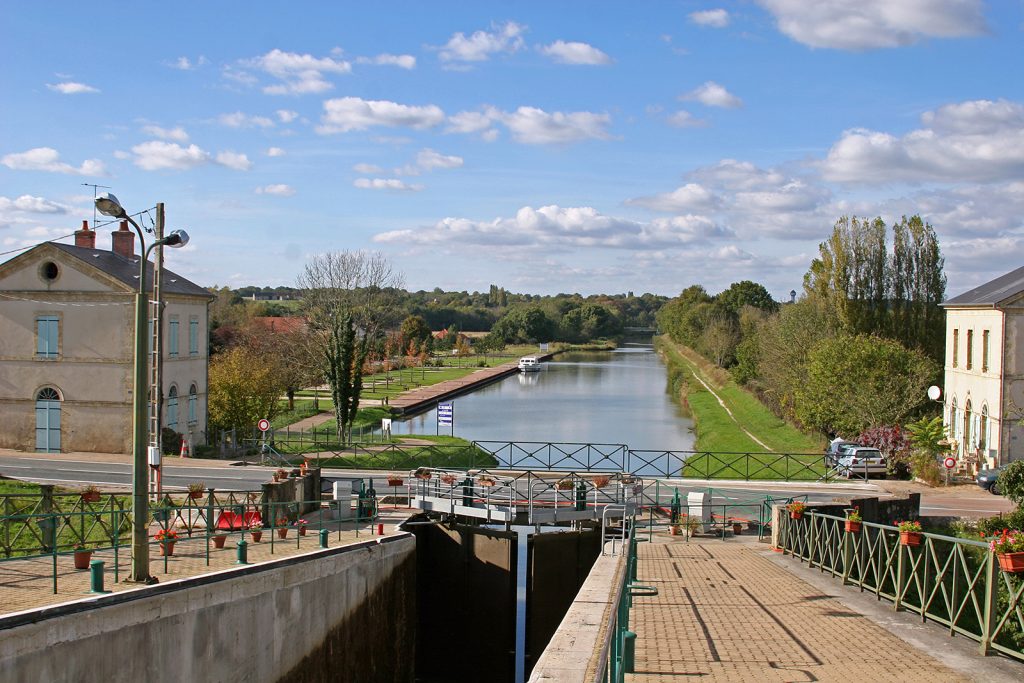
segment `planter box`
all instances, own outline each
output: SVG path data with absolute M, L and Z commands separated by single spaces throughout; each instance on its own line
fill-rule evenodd
M 997 554 L 1000 569 L 1005 572 L 1010 573 L 1019 573 L 1024 572 L 1024 552 L 1013 552 L 1011 553 L 1001 553 Z
M 845 531 L 849 533 L 860 533 L 862 529 L 862 521 L 857 521 L 845 520 Z
M 900 531 L 900 541 L 901 545 L 910 546 L 918 546 L 921 544 L 922 532 L 905 531 Z

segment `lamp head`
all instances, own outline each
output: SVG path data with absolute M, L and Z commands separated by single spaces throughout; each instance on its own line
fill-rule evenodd
M 95 205 L 98 211 L 102 214 L 116 218 L 125 218 L 126 214 L 125 210 L 120 203 L 116 196 L 110 193 L 105 192 L 99 194 L 95 199 Z
M 178 248 L 185 246 L 189 241 L 189 236 L 187 232 L 183 230 L 174 230 L 160 242 L 167 246 Z
M 929 399 L 933 401 L 938 401 L 942 394 L 941 388 L 937 386 L 933 385 L 928 388 L 927 393 Z

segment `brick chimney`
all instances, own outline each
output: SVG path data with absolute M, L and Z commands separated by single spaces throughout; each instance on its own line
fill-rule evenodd
M 112 232 L 112 251 L 116 254 L 129 259 L 134 258 L 134 233 L 129 229 L 127 221 L 121 221 L 119 230 Z
M 75 237 L 75 246 L 80 247 L 95 249 L 96 236 L 95 231 L 89 229 L 88 220 L 82 220 L 82 228 L 74 233 Z

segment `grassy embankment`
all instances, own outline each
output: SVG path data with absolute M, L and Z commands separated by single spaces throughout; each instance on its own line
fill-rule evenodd
M 740 387 L 724 372 L 691 350 L 675 343 L 665 336 L 656 338 L 655 347 L 665 360 L 669 369 L 670 393 L 687 407 L 694 421 L 697 438 L 695 450 L 702 452 L 687 459 L 683 475 L 716 478 L 774 479 L 784 474 L 796 479 L 815 479 L 824 474 L 820 454 L 825 445 L 822 437 L 805 434 L 777 417 L 754 396 Z M 781 454 L 808 454 L 785 458 Z

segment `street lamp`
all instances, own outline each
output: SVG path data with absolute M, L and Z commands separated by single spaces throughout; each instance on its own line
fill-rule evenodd
M 147 326 L 145 284 L 146 265 L 151 251 L 156 247 L 168 246 L 179 247 L 186 245 L 189 239 L 186 232 L 178 230 L 146 247 L 142 229 L 127 213 L 115 196 L 109 193 L 102 193 L 95 198 L 95 206 L 100 213 L 130 222 L 138 235 L 141 255 L 138 287 L 135 296 L 135 321 L 133 411 L 133 467 L 132 490 L 132 568 L 128 581 L 150 584 L 158 580 L 149 573 L 148 521 L 148 489 L 147 448 L 148 444 L 146 402 L 149 393 L 146 372 L 146 332 Z M 162 234 L 164 218 L 164 204 L 159 202 L 156 206 L 157 235 Z

